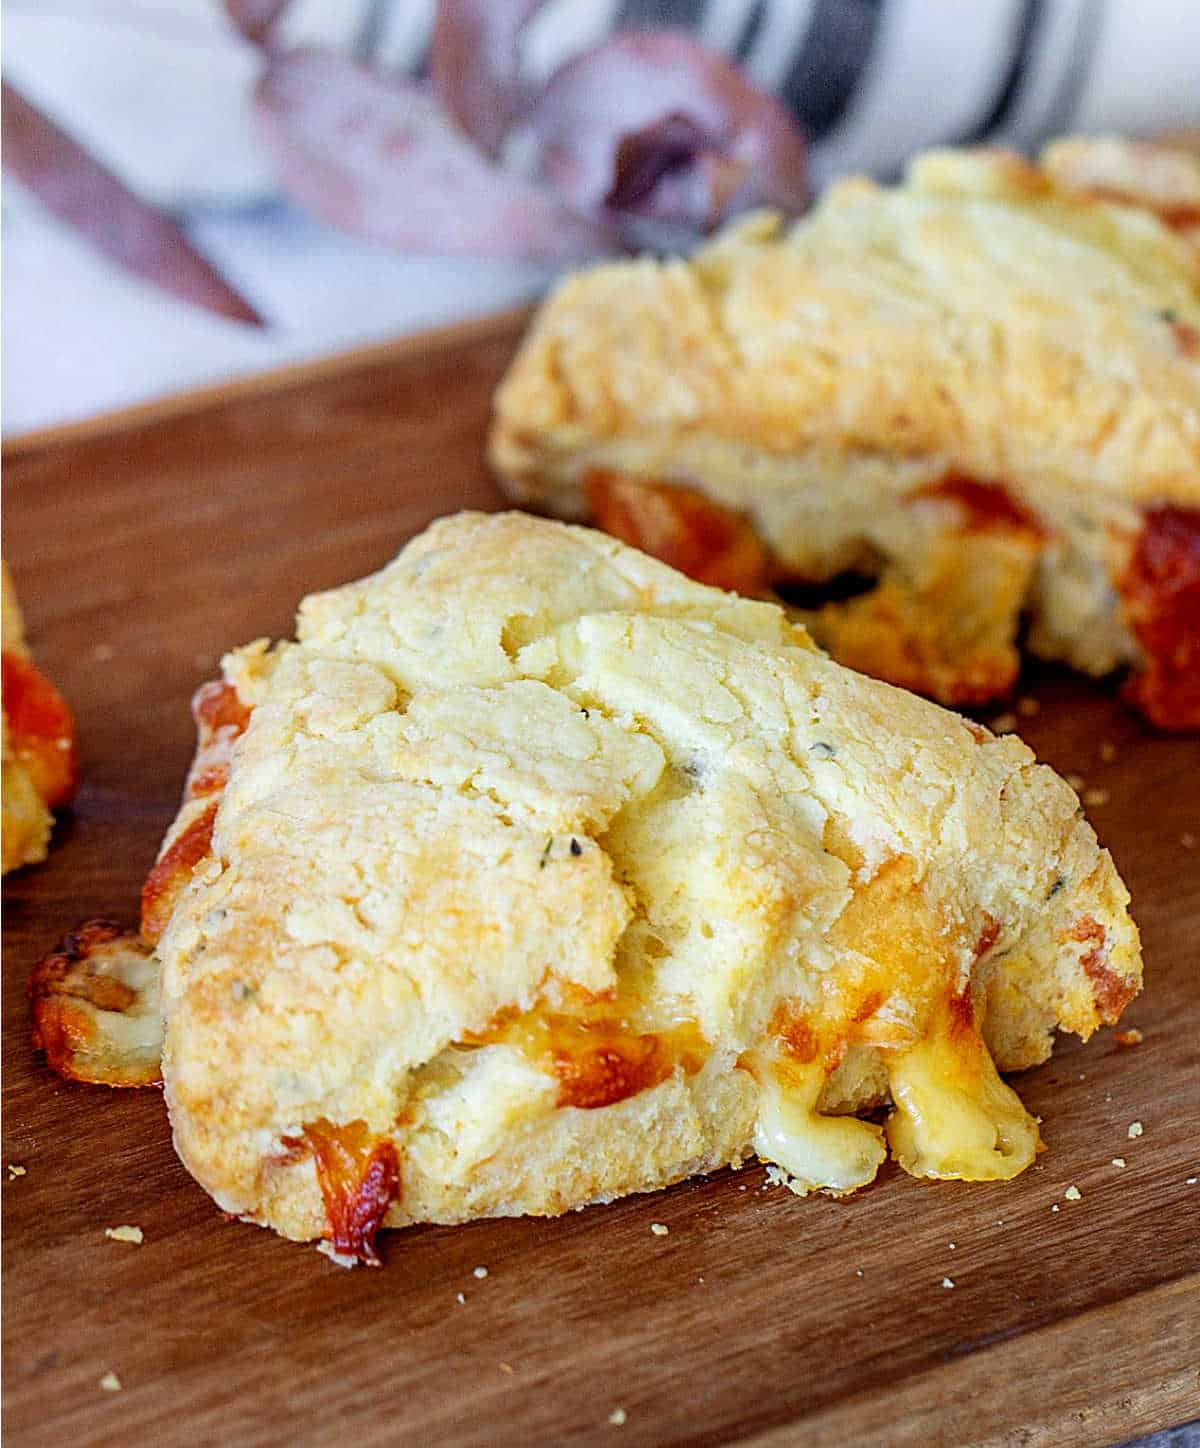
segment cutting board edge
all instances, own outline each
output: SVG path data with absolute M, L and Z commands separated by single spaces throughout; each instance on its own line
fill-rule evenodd
M 937 1444 L 970 1444 L 982 1448 L 1104 1448 L 1200 1418 L 1200 1328 L 1196 1326 L 1195 1305 L 1200 1299 L 1200 1273 L 1188 1272 L 1178 1278 L 956 1358 L 904 1382 L 869 1389 L 817 1413 L 738 1441 L 740 1448 L 847 1448 L 886 1441 L 890 1448 L 923 1448 Z M 1112 1376 L 1091 1400 L 1079 1376 L 1099 1359 L 1114 1360 L 1113 1349 L 1125 1345 Z M 1014 1404 L 1029 1404 L 1031 1383 L 1036 1381 L 1039 1412 L 1014 1411 Z M 1129 1330 L 1131 1312 L 1139 1317 L 1134 1331 Z
M 537 303 L 527 303 L 493 313 L 323 355 L 316 358 L 269 368 L 229 380 L 202 385 L 68 422 L 23 431 L 2 440 L 0 457 L 5 462 L 60 447 L 100 439 L 212 409 L 227 403 L 267 396 L 317 381 L 406 360 L 419 354 L 477 344 L 503 337 L 518 338 L 535 312 Z

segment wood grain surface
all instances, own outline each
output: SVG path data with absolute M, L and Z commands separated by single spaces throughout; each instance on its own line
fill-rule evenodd
M 323 1444 L 1114 1443 L 1200 1414 L 1200 1063 L 1200 745 L 1151 737 L 1108 688 L 1040 670 L 1022 685 L 1042 706 L 1021 728 L 1043 758 L 1109 795 L 1090 812 L 1130 886 L 1145 942 L 1147 989 L 1126 1015 L 1145 1040 L 1125 1049 L 1106 1031 L 1085 1047 L 1072 1039 L 1016 1084 L 1043 1119 L 1048 1153 L 1012 1185 L 917 1184 L 892 1167 L 850 1201 L 798 1200 L 750 1168 L 554 1220 L 513 1220 L 385 1234 L 383 1270 L 343 1272 L 313 1250 L 224 1219 L 173 1156 L 161 1094 L 74 1087 L 51 1076 L 30 1050 L 25 985 L 31 963 L 80 919 L 98 912 L 133 919 L 138 888 L 174 809 L 193 743 L 187 699 L 231 644 L 289 633 L 299 597 L 375 569 L 436 514 L 501 503 L 481 456 L 490 395 L 516 340 L 512 318 L 403 344 L 330 368 L 85 430 L 24 440 L 7 462 L 5 542 L 39 659 L 73 703 L 80 727 L 85 785 L 45 864 L 4 880 L 3 1162 L 27 1171 L 3 1182 L 5 1423 L 10 1443 Z M 106 1241 L 105 1226 L 139 1224 L 143 1246 Z

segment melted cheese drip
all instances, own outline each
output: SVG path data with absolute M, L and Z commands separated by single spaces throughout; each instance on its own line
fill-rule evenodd
M 943 1179 L 1004 1180 L 1015 1176 L 1033 1161 L 1041 1145 L 1037 1125 L 1013 1090 L 1002 1081 L 983 1042 L 972 1028 L 955 1034 L 935 1029 L 926 1039 L 888 1061 L 889 1084 L 895 1107 L 886 1125 L 889 1144 L 900 1165 L 911 1175 Z
M 850 1117 L 821 1116 L 815 1108 L 828 1073 L 820 1059 L 804 1064 L 777 1057 L 760 1062 L 757 1069 L 760 1085 L 759 1107 L 752 1146 L 760 1159 L 778 1165 L 790 1175 L 792 1189 L 801 1195 L 821 1188 L 836 1194 L 848 1193 L 872 1181 L 887 1154 L 883 1131 L 879 1126 Z
M 894 1107 L 886 1126 L 886 1141 L 901 1166 L 913 1176 L 993 1181 L 1015 1176 L 1033 1160 L 1040 1147 L 1037 1125 L 999 1075 L 981 1036 L 969 989 L 959 990 L 952 941 L 928 903 L 911 859 L 896 857 L 856 891 L 833 930 L 833 942 L 845 953 L 837 980 L 829 982 L 819 1003 L 782 1002 L 771 1021 L 772 1044 L 749 1065 L 760 1082 L 760 1102 L 753 1147 L 760 1157 L 787 1170 L 800 1192 L 824 1188 L 838 1195 L 870 1182 L 887 1153 L 882 1129 L 854 1118 L 822 1116 L 817 1108 L 823 1088 L 850 1044 L 867 1043 L 880 1050 Z M 973 947 L 977 960 L 994 944 L 999 926 L 989 916 Z M 827 842 L 841 853 L 852 854 L 846 840 L 831 837 Z

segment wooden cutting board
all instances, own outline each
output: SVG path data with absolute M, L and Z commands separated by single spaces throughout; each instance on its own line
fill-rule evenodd
M 1085 1048 L 1073 1040 L 1019 1083 L 1050 1150 L 1012 1185 L 917 1184 L 892 1167 L 850 1201 L 798 1200 L 752 1167 L 555 1220 L 513 1220 L 385 1234 L 383 1271 L 342 1271 L 309 1248 L 224 1219 L 174 1158 L 161 1094 L 76 1087 L 51 1076 L 29 1048 L 25 985 L 31 963 L 77 921 L 100 912 L 133 920 L 139 886 L 174 809 L 193 743 L 187 700 L 228 645 L 289 632 L 298 598 L 377 568 L 432 517 L 453 509 L 501 504 L 481 454 L 490 395 L 513 349 L 521 319 L 509 317 L 76 428 L 19 440 L 8 452 L 5 542 L 40 660 L 75 706 L 85 783 L 46 863 L 4 881 L 4 1163 L 26 1173 L 3 1181 L 5 1422 L 12 1443 L 701 1444 L 1113 1443 L 1200 1415 L 1200 968 L 1200 745 L 1151 737 L 1107 688 L 1043 670 L 1024 684 L 1041 709 L 1021 726 L 1042 757 L 1108 794 L 1091 814 L 1130 886 L 1145 939 L 1147 990 L 1126 1015 L 1145 1040 L 1123 1049 L 1107 1031 Z M 105 1227 L 138 1224 L 143 1246 L 107 1241 Z

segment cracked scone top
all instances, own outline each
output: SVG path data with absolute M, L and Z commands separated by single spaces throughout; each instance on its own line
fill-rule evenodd
M 888 1150 L 914 1175 L 994 1180 L 1017 1174 L 1038 1150 L 1037 1126 L 995 1071 L 1043 1061 L 1058 1027 L 1084 1034 L 1115 1018 L 1140 985 L 1140 953 L 1124 887 L 1066 785 L 1021 744 L 829 661 L 777 607 L 708 589 L 601 533 L 519 516 L 462 514 L 436 523 L 377 575 L 303 602 L 296 643 L 250 646 L 226 658 L 226 688 L 249 713 L 222 792 L 190 799 L 163 847 L 167 860 L 199 829 L 205 854 L 177 899 L 162 937 L 165 1088 L 180 1157 L 221 1206 L 296 1238 L 329 1237 L 339 1250 L 370 1259 L 375 1227 L 494 1214 L 554 1213 L 758 1156 L 783 1168 L 798 1188 L 847 1192 L 871 1180 Z M 892 1101 L 886 1129 L 852 1115 Z

